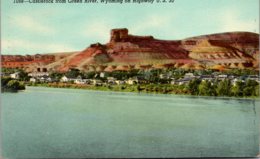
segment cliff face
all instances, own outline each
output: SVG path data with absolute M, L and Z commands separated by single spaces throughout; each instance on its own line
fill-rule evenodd
M 69 56 L 63 58 L 46 64 L 46 68 L 59 71 L 66 71 L 72 68 L 77 68 L 81 70 L 92 71 L 105 71 L 122 70 L 137 69 L 160 68 L 174 67 L 190 69 L 198 69 L 213 68 L 218 69 L 239 68 L 243 69 L 246 68 L 257 69 L 259 65 L 259 35 L 254 33 L 244 32 L 236 32 L 216 34 L 195 37 L 182 40 L 170 41 L 156 39 L 151 36 L 136 36 L 128 34 L 128 29 L 113 29 L 111 32 L 111 37 L 109 42 L 103 45 L 98 43 L 90 45 L 89 47 L 82 51 L 74 53 Z

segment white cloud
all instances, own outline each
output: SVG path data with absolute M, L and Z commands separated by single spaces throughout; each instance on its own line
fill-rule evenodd
M 14 52 L 17 53 L 21 54 L 24 53 L 45 53 L 60 52 L 75 51 L 76 49 L 68 45 L 56 43 L 56 44 L 43 43 L 17 39 L 13 39 L 11 40 L 2 40 L 1 44 L 3 53 L 6 54 L 14 54 Z
M 131 27 L 131 32 L 135 33 L 136 34 L 141 33 L 146 30 L 151 29 L 161 29 L 166 26 L 168 26 L 170 25 L 172 20 L 171 17 L 167 16 L 151 15 L 149 16 L 144 19 L 143 19 L 138 23 Z
M 89 24 L 85 25 L 83 34 L 90 39 L 91 39 L 96 42 L 98 42 L 105 43 L 109 41 L 110 33 L 110 29 L 113 28 L 112 26 L 104 21 L 100 20 L 101 21 L 95 21 L 89 22 L 87 23 Z
M 10 18 L 10 22 L 14 25 L 19 28 L 21 28 L 27 32 L 31 32 L 39 34 L 46 35 L 55 33 L 55 30 L 49 26 L 45 23 L 40 21 L 40 18 L 36 19 L 32 17 L 28 16 L 15 16 L 14 18 L 13 16 L 11 20 Z
M 258 19 L 243 19 L 239 18 L 239 12 L 232 10 L 234 11 L 231 10 L 224 12 L 224 14 L 221 14 L 223 15 L 219 17 L 221 24 L 221 30 L 226 31 L 246 31 L 259 33 L 259 23 Z

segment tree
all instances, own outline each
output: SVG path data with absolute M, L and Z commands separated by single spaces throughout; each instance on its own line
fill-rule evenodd
M 25 89 L 25 86 L 20 82 L 16 80 L 11 80 L 6 84 L 8 85 L 6 85 L 8 89 L 17 90 Z
M 231 91 L 232 96 L 243 96 L 243 90 L 245 85 L 242 81 L 238 81 L 235 83 L 236 84 L 232 86 Z
M 222 96 L 229 96 L 230 94 L 231 84 L 230 80 L 226 80 L 219 82 L 219 84 L 217 86 L 216 91 L 217 95 Z
M 29 81 L 30 77 L 29 79 L 28 73 L 23 70 L 20 70 L 19 73 L 19 79 L 22 81 Z
M 59 81 L 62 77 L 64 74 L 62 73 L 56 72 L 52 72 L 50 75 L 51 78 L 57 81 Z
M 211 82 L 209 81 L 202 81 L 199 85 L 198 87 L 199 95 L 203 95 L 210 96 L 215 95 L 215 91 L 213 87 Z
M 255 96 L 259 93 L 256 89 L 257 86 L 259 85 L 256 81 L 252 80 L 247 80 L 245 86 L 243 90 L 243 95 L 246 96 Z
M 12 78 L 10 77 L 3 77 L 5 78 L 1 78 L 1 87 L 5 87 L 10 80 L 12 80 Z
M 199 93 L 198 88 L 201 82 L 199 79 L 195 79 L 191 80 L 188 84 L 188 88 L 192 95 L 198 95 Z
M 70 72 L 69 70 L 65 75 L 70 78 L 75 78 L 79 76 L 80 74 L 81 76 L 80 70 L 73 68 L 71 70 L 70 68 Z

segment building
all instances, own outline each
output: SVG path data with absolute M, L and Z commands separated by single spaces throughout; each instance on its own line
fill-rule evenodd
M 73 82 L 76 84 L 85 84 L 86 82 L 86 80 L 82 79 L 77 79 Z
M 172 80 L 171 83 L 173 85 L 182 85 L 187 84 L 194 78 L 185 78 L 177 80 Z
M 68 78 L 69 77 L 63 76 L 60 80 L 60 82 L 68 82 L 72 80 Z
M 112 77 L 107 77 L 107 83 L 110 84 L 115 84 L 116 82 L 116 78 Z
M 186 73 L 184 76 L 184 78 L 195 78 L 195 75 L 192 73 Z
M 49 73 L 47 72 L 31 72 L 33 73 L 29 73 L 28 76 L 32 77 L 36 77 L 49 76 Z
M 19 79 L 20 78 L 19 73 L 20 72 L 16 72 L 12 74 L 10 74 L 11 79 L 12 78 L 15 79 Z
M 28 80 L 31 82 L 36 83 L 37 81 L 37 79 L 33 77 Z
M 134 78 L 129 78 L 126 82 L 127 84 L 132 85 L 139 83 L 139 81 L 137 77 L 132 77 Z

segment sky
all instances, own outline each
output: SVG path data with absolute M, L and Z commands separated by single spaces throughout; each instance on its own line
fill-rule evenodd
M 93 43 L 108 43 L 110 36 L 110 30 L 114 28 L 128 28 L 130 34 L 137 35 L 151 35 L 158 39 L 176 40 L 200 35 L 234 31 L 246 31 L 259 33 L 259 0 L 177 0 L 173 3 L 161 4 L 86 4 L 31 4 L 27 3 L 23 4 L 14 4 L 12 0 L 1 0 L 1 54 L 19 54 L 23 55 L 28 54 L 47 53 L 62 52 L 79 51 L 84 49 Z

